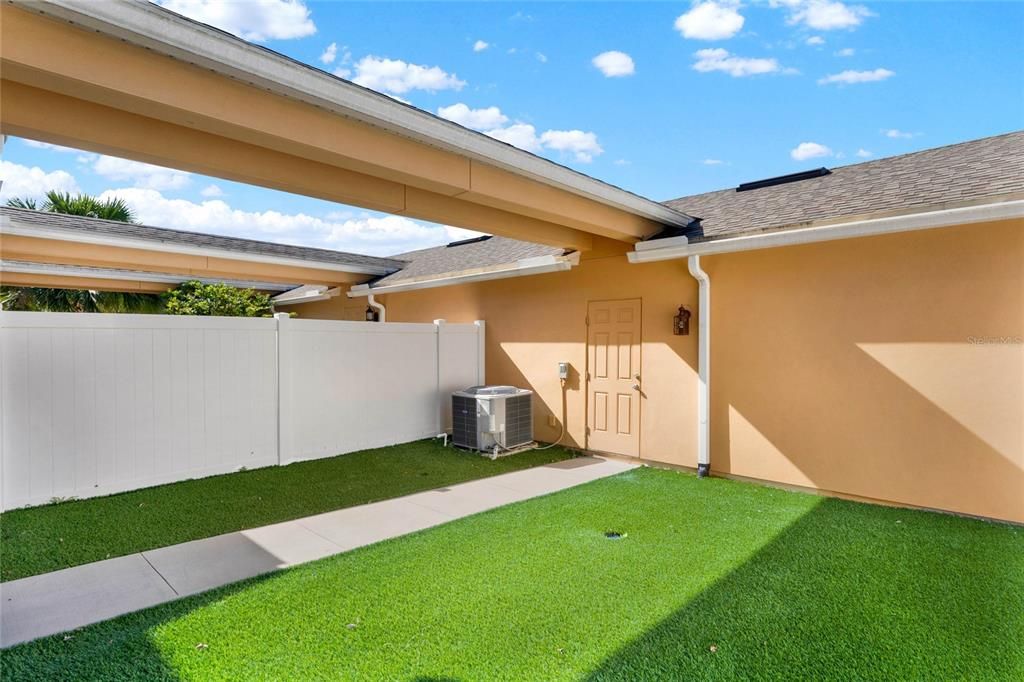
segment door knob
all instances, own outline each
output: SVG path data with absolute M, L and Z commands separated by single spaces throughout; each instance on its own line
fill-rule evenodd
M 640 386 L 637 382 L 632 385 L 632 389 L 638 391 L 639 391 L 641 387 Z

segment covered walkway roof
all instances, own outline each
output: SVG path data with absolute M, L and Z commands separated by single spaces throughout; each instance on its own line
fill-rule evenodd
M 347 286 L 396 272 L 406 265 L 404 261 L 322 249 L 275 243 L 9 207 L 0 207 L 0 284 L 7 285 L 126 291 L 162 291 L 186 280 L 215 281 L 267 291 L 286 291 L 306 284 L 327 287 Z
M 693 220 L 684 213 L 610 185 L 174 13 L 148 2 L 68 0 L 16 1 L 0 4 L 0 95 L 4 103 L 0 124 L 3 133 L 64 145 L 568 249 L 588 251 L 599 238 L 632 243 L 671 227 L 686 228 Z

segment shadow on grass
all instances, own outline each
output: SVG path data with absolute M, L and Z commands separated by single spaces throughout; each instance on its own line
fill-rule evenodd
M 342 670 L 364 670 L 361 657 L 383 655 L 378 670 L 397 671 L 392 679 L 528 679 L 654 680 L 667 679 L 921 679 L 1020 680 L 1024 672 L 1024 528 L 823 498 L 808 510 L 804 503 L 781 506 L 788 521 L 742 536 L 742 526 L 780 495 L 752 490 L 750 504 L 727 494 L 740 484 L 717 483 L 718 496 L 685 497 L 687 520 L 698 512 L 705 534 L 662 532 L 681 517 L 655 518 L 659 541 L 636 547 L 658 567 L 653 573 L 629 551 L 623 561 L 593 547 L 629 549 L 629 544 L 580 544 L 569 551 L 586 570 L 571 577 L 606 581 L 610 571 L 648 572 L 650 591 L 665 587 L 658 599 L 645 599 L 642 584 L 620 579 L 609 602 L 607 590 L 579 598 L 549 566 L 565 552 L 540 548 L 542 561 L 523 561 L 510 574 L 511 588 L 481 593 L 492 582 L 490 565 L 483 583 L 479 573 L 448 572 L 450 557 L 474 559 L 471 543 L 491 536 L 497 524 L 463 522 L 461 540 L 447 533 L 440 544 L 397 539 L 390 546 L 398 551 L 368 550 L 347 569 L 369 573 L 356 614 L 370 602 L 386 604 L 389 614 L 380 616 L 382 634 L 348 650 L 300 630 L 347 622 L 316 610 L 329 602 L 345 572 L 326 564 L 279 590 L 259 590 L 247 599 L 242 593 L 255 584 L 288 575 L 286 570 L 88 628 L 66 642 L 59 636 L 2 652 L 0 674 L 3 680 L 112 680 L 200 678 L 229 674 L 234 679 L 295 678 L 305 671 L 343 676 Z M 500 595 L 516 626 L 545 625 L 528 612 L 530 595 L 567 596 L 566 609 L 533 609 L 556 620 L 549 629 L 563 639 L 591 621 L 602 624 L 580 640 L 580 666 L 536 668 L 546 660 L 526 648 L 535 640 L 476 617 L 475 607 L 489 608 Z M 580 509 L 587 519 L 558 537 L 567 541 L 620 504 L 635 481 L 667 479 L 668 473 L 633 474 L 596 486 L 606 500 L 595 512 L 586 512 L 587 489 L 546 510 L 547 517 L 565 519 L 567 509 Z M 400 611 L 403 600 L 425 598 L 421 590 L 404 588 L 411 575 L 434 593 L 453 586 L 476 585 L 427 604 L 426 610 Z M 687 580 L 673 581 L 674 573 L 723 575 L 699 594 L 686 590 Z M 458 621 L 448 634 L 403 627 L 414 617 L 442 626 L 453 615 Z M 189 615 L 224 598 L 239 600 L 199 617 Z M 505 523 L 518 517 L 507 511 L 477 518 Z M 221 636 L 208 652 L 194 648 L 219 629 Z M 229 666 L 211 666 L 218 645 Z M 614 628 L 638 623 L 619 639 Z M 722 534 L 737 529 L 738 545 Z M 373 567 L 391 565 L 385 579 Z M 663 505 L 642 508 L 644 519 Z M 517 566 L 499 552 L 503 567 Z M 422 573 L 402 564 L 415 560 Z M 441 560 L 437 571 L 422 564 Z M 716 555 L 736 556 L 716 564 Z M 275 608 L 290 611 L 274 619 Z
M 333 457 L 183 481 L 107 496 L 8 511 L 0 515 L 0 540 L 4 551 L 0 579 L 8 581 L 120 556 L 397 497 L 551 463 L 574 457 L 564 448 L 530 451 L 495 460 L 442 445 L 433 438 L 394 446 L 361 451 Z
M 1024 679 L 1024 536 L 1020 528 L 937 514 L 870 506 L 826 498 L 741 566 L 609 658 L 588 676 L 588 680 L 687 679 Z
M 65 633 L 43 638 L 0 651 L 0 679 L 5 682 L 24 681 L 70 681 L 179 680 L 182 676 L 167 663 L 165 656 L 153 642 L 152 632 L 164 624 L 170 623 L 198 609 L 225 599 L 263 582 L 279 578 L 286 570 L 252 578 L 210 591 L 119 617 Z M 198 654 L 204 642 L 198 641 L 194 645 Z

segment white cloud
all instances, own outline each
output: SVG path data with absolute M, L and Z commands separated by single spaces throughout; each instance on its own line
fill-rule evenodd
M 476 40 L 473 46 L 473 52 L 481 52 L 489 48 L 490 44 L 483 40 Z
M 874 155 L 872 152 L 862 148 L 859 148 L 855 154 L 858 158 L 868 158 Z
M 629 54 L 619 51 L 605 51 L 592 59 L 593 65 L 597 68 L 607 77 L 620 77 L 633 75 L 635 72 L 635 65 L 633 60 Z
M 233 208 L 224 201 L 216 199 L 197 203 L 183 199 L 171 199 L 152 189 L 129 188 L 109 190 L 99 196 L 104 199 L 116 196 L 125 200 L 135 211 L 140 221 L 147 224 L 204 232 L 378 255 L 388 255 L 437 245 L 479 234 L 465 229 L 421 222 L 401 216 L 376 216 L 365 213 L 343 219 L 323 218 L 302 213 L 289 214 L 276 211 L 246 211 Z
M 627 166 L 631 165 L 631 161 L 630 161 L 626 159 L 616 159 L 613 163 L 617 166 Z
M 730 0 L 720 1 L 710 0 L 702 2 L 696 2 L 689 11 L 679 16 L 675 22 L 675 28 L 686 38 L 704 40 L 719 40 L 731 38 L 741 30 L 746 19 L 737 11 L 740 3 Z
M 711 166 L 723 165 L 725 163 L 721 160 L 712 158 L 709 158 L 702 160 L 701 164 Z
M 175 190 L 185 188 L 191 181 L 191 174 L 183 171 L 115 157 L 88 152 L 34 140 L 23 139 L 27 146 L 57 152 L 78 154 L 77 161 L 86 166 L 95 173 L 109 180 L 131 183 L 135 187 L 148 188 L 160 190 Z
M 917 133 L 902 131 L 898 129 L 884 129 L 880 132 L 885 136 L 892 139 L 907 139 L 915 137 Z
M 851 84 L 882 81 L 894 76 L 896 72 L 883 68 L 879 68 L 872 70 L 861 71 L 853 70 L 846 70 L 836 74 L 831 74 L 818 80 L 818 85 L 836 84 Z
M 538 61 L 542 63 L 546 63 L 548 62 L 548 58 L 544 53 L 538 52 L 534 55 Z
M 80 150 L 72 148 L 25 138 L 21 140 L 29 147 L 39 149 L 44 149 L 50 151 L 61 153 L 80 153 Z
M 486 134 L 496 139 L 524 150 L 534 152 L 540 151 L 541 145 L 534 126 L 526 123 L 515 123 L 513 125 L 488 131 Z
M 518 121 L 505 126 L 509 119 L 495 106 L 477 109 L 472 109 L 464 103 L 458 103 L 445 107 L 440 107 L 437 111 L 439 116 L 467 127 L 481 131 L 493 138 L 524 150 L 536 153 L 546 150 L 550 150 L 572 155 L 577 162 L 588 163 L 605 150 L 600 146 L 596 133 L 579 130 L 549 130 L 539 133 L 534 125 Z
M 340 67 L 335 68 L 332 73 L 336 76 L 346 79 L 350 79 L 352 73 L 351 69 L 343 66 L 338 66 Z
M 355 83 L 378 91 L 401 94 L 413 90 L 422 90 L 433 92 L 444 90 L 461 90 L 466 83 L 436 66 L 430 67 L 408 63 L 404 61 L 371 56 L 362 57 L 355 65 Z
M 48 190 L 55 190 L 63 192 L 78 193 L 80 189 L 74 177 L 69 173 L 63 170 L 48 172 L 36 166 L 30 167 L 0 159 L 0 200 L 5 201 L 11 198 L 41 198 Z
M 337 44 L 333 41 L 323 52 L 320 56 L 319 59 L 323 64 L 328 65 L 334 62 L 337 56 Z
M 775 58 L 745 58 L 736 56 L 721 48 L 701 49 L 694 54 L 697 60 L 692 67 L 695 71 L 704 72 L 722 71 L 734 77 L 738 77 L 777 72 L 782 69 Z
M 503 114 L 497 106 L 477 109 L 472 109 L 463 103 L 457 103 L 446 107 L 440 107 L 437 111 L 439 116 L 469 128 L 484 131 L 498 128 L 508 122 L 508 117 Z
M 226 2 L 222 0 L 155 0 L 163 7 L 201 22 L 212 25 L 249 41 L 260 42 L 275 39 L 290 39 L 306 37 L 315 33 L 317 29 L 311 17 L 310 11 L 301 0 L 248 0 L 244 2 Z
M 220 197 L 224 196 L 224 192 L 218 185 L 214 184 L 210 184 L 201 190 L 200 193 L 203 197 L 212 198 Z
M 103 155 L 98 155 L 92 163 L 91 169 L 98 174 L 110 180 L 121 182 L 130 182 L 134 187 L 158 190 L 174 190 L 183 188 L 190 183 L 190 173 L 120 158 Z
M 822 45 L 826 42 L 825 39 L 820 36 L 811 36 L 805 40 L 807 45 L 814 46 L 818 46 Z
M 875 15 L 863 5 L 849 5 L 836 0 L 770 0 L 770 5 L 774 7 L 785 7 L 789 9 L 788 23 L 792 25 L 801 24 L 811 29 L 822 30 L 852 29 L 860 25 L 864 19 Z
M 802 161 L 814 158 L 833 156 L 833 152 L 829 147 L 813 142 L 802 142 L 789 153 L 794 160 Z
M 835 52 L 835 55 L 841 57 L 851 57 L 855 55 L 855 48 L 844 48 Z
M 522 149 L 536 153 L 546 149 L 569 154 L 578 162 L 588 163 L 603 152 L 595 133 L 578 130 L 548 130 L 538 135 L 535 126 L 526 123 L 518 122 L 509 126 L 486 131 L 487 135 Z
M 390 215 L 374 217 L 365 215 L 358 218 L 353 218 L 332 226 L 325 241 L 331 248 L 375 255 L 391 255 L 440 245 L 459 240 L 480 236 L 480 232 L 452 226 L 424 223 L 401 216 Z
M 595 133 L 578 130 L 561 131 L 557 130 L 550 130 L 543 133 L 540 137 L 541 144 L 546 148 L 573 154 L 574 158 L 579 162 L 588 163 L 592 161 L 593 157 L 603 153 L 603 149 L 599 144 Z

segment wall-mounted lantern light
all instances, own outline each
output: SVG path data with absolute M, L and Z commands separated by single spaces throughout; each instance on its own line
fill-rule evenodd
M 376 322 L 379 320 L 379 316 L 376 310 L 369 306 L 365 310 L 365 320 L 368 322 Z
M 681 305 L 679 308 L 677 313 L 674 317 L 673 334 L 676 335 L 689 335 L 689 324 L 691 313 L 687 307 Z

